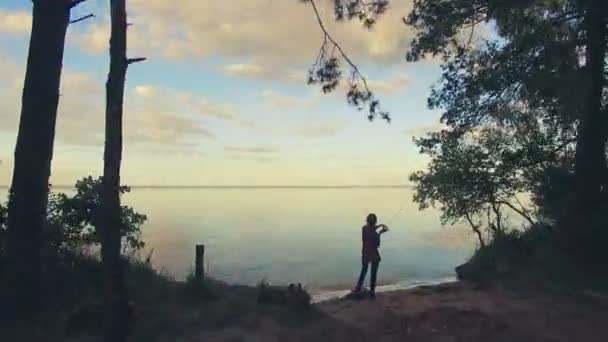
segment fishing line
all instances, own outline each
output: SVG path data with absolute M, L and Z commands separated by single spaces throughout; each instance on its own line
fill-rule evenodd
M 403 206 L 402 204 L 398 210 L 398 211 L 393 214 L 386 222 L 385 224 L 388 226 L 388 224 L 392 222 L 396 217 L 404 211 Z

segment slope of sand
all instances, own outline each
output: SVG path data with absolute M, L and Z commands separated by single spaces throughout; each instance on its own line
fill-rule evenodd
M 329 316 L 359 332 L 364 341 L 450 341 L 477 342 L 502 341 L 506 342 L 529 341 L 541 341 L 604 342 L 608 341 L 608 297 L 589 293 L 561 295 L 538 292 L 516 293 L 498 289 L 483 289 L 462 283 L 447 284 L 379 294 L 375 300 L 336 300 L 318 304 L 319 308 Z
M 212 301 L 197 301 L 180 295 L 179 284 L 155 294 L 153 300 L 138 307 L 136 323 L 130 341 L 151 341 L 184 342 L 188 341 L 223 342 L 251 341 L 270 342 L 304 341 L 309 342 L 356 341 L 472 342 L 608 342 L 608 296 L 593 293 L 557 294 L 538 291 L 523 291 L 513 292 L 497 288 L 480 288 L 460 282 L 379 293 L 375 299 L 353 300 L 337 299 L 317 303 L 307 309 L 276 305 L 264 305 L 257 303 L 257 289 L 244 287 L 227 287 L 221 297 Z M 18 341 L 67 341 L 63 338 L 51 338 L 53 329 L 44 329 L 40 339 L 8 339 Z M 69 341 L 97 341 L 93 335 L 75 337 Z

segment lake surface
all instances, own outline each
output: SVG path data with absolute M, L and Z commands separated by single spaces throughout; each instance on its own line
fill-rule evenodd
M 406 287 L 413 284 L 443 281 L 454 276 L 454 268 L 473 253 L 474 240 L 465 227 L 441 227 L 438 212 L 433 210 L 419 211 L 416 204 L 412 203 L 412 191 L 407 188 L 364 188 L 342 189 L 318 188 L 310 189 L 294 188 L 202 189 L 198 188 L 162 189 L 137 188 L 123 198 L 124 203 L 147 215 L 149 219 L 142 229 L 147 251 L 153 251 L 153 264 L 178 279 L 183 279 L 193 268 L 195 244 L 204 244 L 206 249 L 206 267 L 211 276 L 233 283 L 255 285 L 263 278 L 274 284 L 301 282 L 317 294 L 352 288 L 360 269 L 360 229 L 367 214 L 374 211 L 382 222 L 394 216 L 388 224 L 391 229 L 382 239 L 381 250 L 382 260 L 379 271 L 379 284 Z

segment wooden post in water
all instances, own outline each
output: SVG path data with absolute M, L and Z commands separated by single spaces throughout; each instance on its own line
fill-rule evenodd
M 204 278 L 204 251 L 205 249 L 203 244 L 197 244 L 196 247 L 195 269 L 195 277 L 197 281 L 201 282 Z

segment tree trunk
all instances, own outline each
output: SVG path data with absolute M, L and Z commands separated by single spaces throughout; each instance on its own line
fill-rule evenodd
M 480 248 L 485 248 L 485 242 L 482 236 L 481 229 L 480 231 L 480 226 L 475 224 L 472 219 L 470 215 L 467 213 L 465 213 L 465 217 L 469 223 L 472 229 L 477 236 L 480 244 Z
M 122 123 L 124 90 L 127 67 L 126 48 L 126 30 L 127 26 L 126 17 L 125 0 L 110 0 L 111 22 L 110 55 L 110 69 L 106 86 L 106 105 L 104 165 L 102 188 L 100 226 L 102 241 L 103 274 L 105 286 L 104 340 L 108 342 L 121 342 L 126 341 L 129 327 L 128 305 L 124 279 L 125 264 L 122 260 L 121 253 L 121 230 L 119 189 L 122 152 Z
M 39 311 L 42 303 L 42 262 L 41 257 L 42 235 L 46 220 L 49 180 L 51 169 L 64 46 L 71 6 L 65 1 L 39 1 L 33 1 L 33 13 L 32 28 L 22 98 L 22 106 L 14 158 L 14 165 L 8 216 L 7 253 L 9 258 L 6 279 L 9 285 L 4 288 L 10 289 L 7 300 L 9 309 L 16 318 L 30 315 Z
M 593 218 L 599 210 L 600 198 L 603 181 L 603 171 L 606 167 L 605 147 L 606 143 L 606 120 L 602 113 L 602 92 L 606 83 L 604 74 L 606 53 L 606 40 L 608 33 L 606 23 L 608 7 L 604 1 L 587 0 L 585 5 L 584 22 L 586 34 L 586 72 L 585 83 L 586 95 L 583 101 L 584 110 L 578 128 L 578 135 L 575 162 L 575 187 L 577 207 L 582 211 L 578 216 L 584 220 L 575 225 L 583 229 L 569 227 L 569 233 L 579 235 L 584 239 L 593 238 L 586 235 L 596 223 Z

